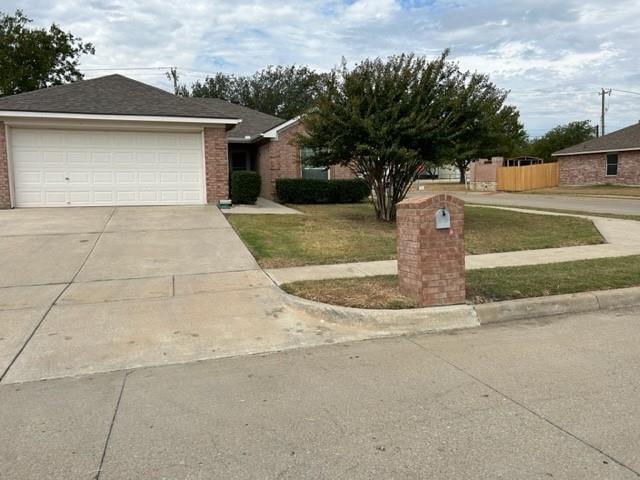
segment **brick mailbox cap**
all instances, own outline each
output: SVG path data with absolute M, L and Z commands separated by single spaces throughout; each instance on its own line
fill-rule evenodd
M 397 204 L 397 209 L 420 209 L 433 204 L 444 203 L 454 203 L 463 206 L 465 201 L 457 197 L 447 193 L 440 193 L 438 194 L 425 195 L 406 199 Z

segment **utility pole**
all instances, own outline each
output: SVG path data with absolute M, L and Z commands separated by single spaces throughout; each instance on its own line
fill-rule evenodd
M 173 82 L 174 92 L 175 95 L 178 95 L 178 78 L 177 67 L 171 67 L 169 72 L 166 73 L 167 78 Z
M 605 95 L 611 95 L 612 90 L 610 89 L 607 90 L 603 88 L 601 88 L 600 97 L 601 95 L 601 108 L 600 135 L 604 136 L 605 134 Z

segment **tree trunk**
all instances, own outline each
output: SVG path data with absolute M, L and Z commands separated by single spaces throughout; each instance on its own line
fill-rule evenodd
M 461 168 L 459 167 L 460 174 L 460 178 L 459 183 L 461 184 L 465 184 L 466 182 L 466 168 Z
M 375 183 L 372 189 L 373 193 L 373 201 L 377 219 L 381 221 L 395 221 L 396 215 L 396 205 L 392 194 L 390 194 L 389 188 L 384 181 Z

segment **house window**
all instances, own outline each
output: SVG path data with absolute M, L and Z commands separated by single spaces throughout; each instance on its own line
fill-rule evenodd
M 329 169 L 325 167 L 316 167 L 311 164 L 310 159 L 313 154 L 313 150 L 306 148 L 300 148 L 300 155 L 302 172 L 302 178 L 314 179 L 329 180 Z
M 611 153 L 606 155 L 606 176 L 616 176 L 618 172 L 618 153 Z

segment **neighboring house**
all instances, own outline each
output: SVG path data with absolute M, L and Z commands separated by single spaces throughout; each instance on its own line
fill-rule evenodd
M 640 123 L 556 152 L 551 155 L 558 158 L 561 185 L 620 184 L 627 185 L 640 185 Z
M 39 206 L 142 205 L 197 204 L 212 203 L 229 197 L 229 177 L 233 170 L 257 170 L 262 176 L 262 196 L 273 198 L 276 178 L 303 176 L 300 150 L 292 141 L 294 134 L 303 130 L 298 119 L 284 120 L 218 99 L 184 98 L 120 75 L 111 75 L 6 97 L 0 99 L 0 208 Z M 347 168 L 333 167 L 327 175 L 337 179 L 352 175 Z

